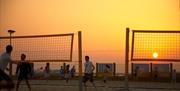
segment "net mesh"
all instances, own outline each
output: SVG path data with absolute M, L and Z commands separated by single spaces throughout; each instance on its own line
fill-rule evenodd
M 143 60 L 145 61 L 149 59 L 152 60 L 167 60 L 171 61 L 173 60 L 180 61 L 180 30 L 179 32 L 165 31 L 159 31 L 161 32 L 155 31 L 151 32 L 151 31 L 146 32 L 144 31 L 133 31 L 134 35 L 132 39 L 132 40 L 134 43 L 132 45 L 132 54 L 131 56 L 132 60 Z
M 34 62 L 43 61 L 71 61 L 72 57 L 73 34 L 68 34 L 66 35 L 61 35 L 39 36 L 32 36 L 16 37 L 12 37 L 12 47 L 13 45 L 12 59 L 18 61 L 20 60 L 20 55 L 23 53 L 27 55 L 26 60 L 29 60 Z M 5 47 L 10 43 L 10 41 L 8 37 L 0 38 L 0 51 L 1 53 L 5 51 Z

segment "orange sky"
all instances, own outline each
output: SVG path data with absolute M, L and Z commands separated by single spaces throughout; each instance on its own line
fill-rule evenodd
M 0 36 L 7 36 L 7 29 L 15 29 L 16 31 L 15 35 L 53 34 L 58 33 L 65 33 L 81 31 L 83 32 L 83 46 L 84 50 L 120 50 L 124 53 L 125 45 L 125 28 L 129 27 L 132 29 L 147 29 L 154 30 L 152 29 L 165 30 L 180 30 L 180 11 L 179 0 L 0 0 Z

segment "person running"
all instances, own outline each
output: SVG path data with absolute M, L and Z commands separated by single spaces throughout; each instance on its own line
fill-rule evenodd
M 104 68 L 104 80 L 103 78 L 104 83 L 108 83 L 107 82 L 110 70 L 110 66 L 106 64 Z
M 18 91 L 19 87 L 19 83 L 20 84 L 22 80 L 25 80 L 28 87 L 30 91 L 31 91 L 31 87 L 28 80 L 28 76 L 31 75 L 31 67 L 29 62 L 25 61 L 26 57 L 26 55 L 25 54 L 21 54 L 21 62 L 19 62 L 19 63 L 16 70 L 16 75 L 18 75 L 18 79 L 16 87 L 16 91 Z
M 48 63 L 47 62 L 44 70 L 45 73 L 44 76 L 47 82 L 48 82 L 48 81 L 50 74 L 50 64 Z
M 71 74 L 72 79 L 75 75 L 75 71 L 76 72 L 75 66 L 74 65 L 71 69 L 70 74 L 71 72 Z
M 85 64 L 84 62 L 85 70 L 84 71 L 85 75 L 84 73 L 83 81 L 85 88 L 87 87 L 86 84 L 87 81 L 89 80 L 95 88 L 95 85 L 93 81 L 93 72 L 95 69 L 95 68 L 92 62 L 90 61 L 89 56 L 85 56 Z
M 11 60 L 11 56 L 10 56 L 13 49 L 14 48 L 10 45 L 7 45 L 6 48 L 6 52 L 1 55 L 0 58 L 0 89 L 7 89 L 9 91 L 14 88 L 14 84 L 12 78 L 11 80 L 10 76 L 9 76 L 4 72 L 5 68 L 7 70 L 9 69 L 7 67 L 10 62 L 13 63 L 17 63 Z

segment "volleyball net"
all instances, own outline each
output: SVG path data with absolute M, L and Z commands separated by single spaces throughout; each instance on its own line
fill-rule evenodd
M 13 60 L 18 61 L 20 60 L 20 55 L 23 53 L 27 56 L 26 59 L 27 60 L 31 62 L 61 62 L 66 61 L 64 62 L 71 61 L 72 61 L 73 42 L 73 40 L 74 34 L 72 33 L 69 34 L 63 34 L 47 35 L 43 35 L 25 36 L 15 36 L 11 37 L 12 41 L 13 50 L 12 55 L 11 54 Z M 5 47 L 10 44 L 10 37 L 0 37 L 0 51 L 1 53 L 5 51 Z
M 131 60 L 134 61 L 176 61 L 174 62 L 179 61 L 180 63 L 180 31 L 158 31 L 152 30 L 154 31 L 140 30 L 133 30 L 132 33 L 131 57 Z

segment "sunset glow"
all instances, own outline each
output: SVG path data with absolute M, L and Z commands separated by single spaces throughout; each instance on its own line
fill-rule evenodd
M 107 61 L 112 60 L 116 62 L 124 63 L 125 47 L 125 30 L 127 26 L 131 29 L 154 30 L 180 30 L 180 15 L 179 0 L 0 0 L 0 36 L 8 36 L 7 29 L 13 29 L 17 31 L 12 36 L 19 35 L 17 36 L 26 35 L 60 34 L 65 33 L 75 33 L 75 40 L 74 45 L 77 45 L 77 31 L 82 31 L 82 38 L 83 54 L 92 56 L 95 61 L 105 60 Z M 163 57 L 163 52 L 156 50 L 152 44 L 149 44 L 148 55 L 148 57 L 152 58 L 152 52 L 157 51 L 162 55 L 157 58 Z M 144 54 L 143 49 L 140 53 Z M 108 56 L 104 56 L 103 54 L 108 54 Z M 74 50 L 77 50 L 76 47 L 74 47 Z M 147 39 L 145 37 L 141 39 Z M 145 45 L 143 48 L 147 48 Z M 176 49 L 170 49 L 171 51 Z M 173 41 L 170 43 L 174 44 Z M 163 47 L 161 50 L 163 51 Z

